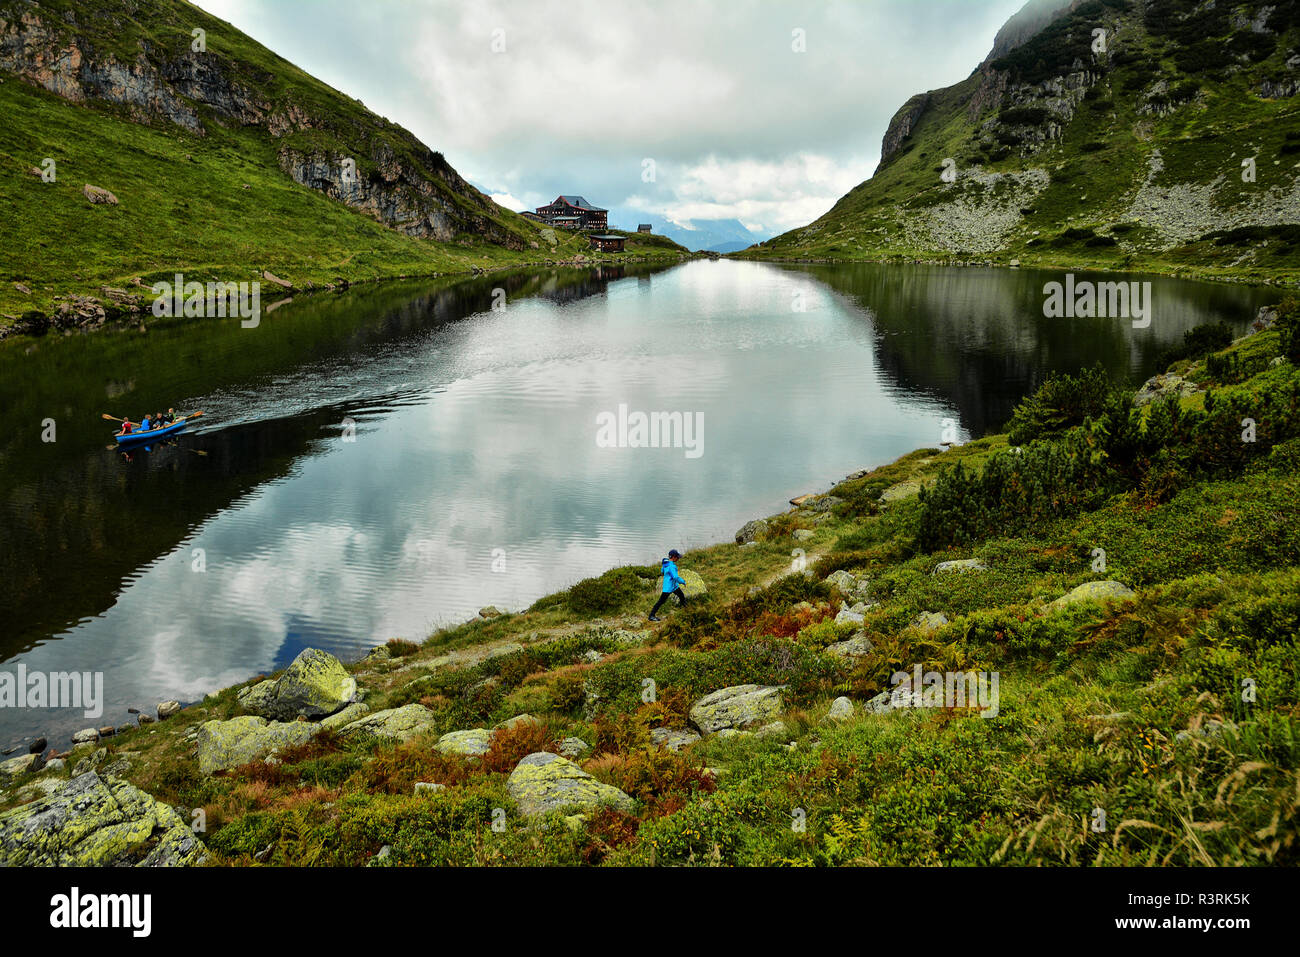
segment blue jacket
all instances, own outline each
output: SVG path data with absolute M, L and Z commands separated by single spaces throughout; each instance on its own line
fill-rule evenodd
M 663 577 L 662 592 L 668 593 L 685 584 L 684 580 L 679 576 L 676 564 L 670 559 L 666 558 L 661 561 Z

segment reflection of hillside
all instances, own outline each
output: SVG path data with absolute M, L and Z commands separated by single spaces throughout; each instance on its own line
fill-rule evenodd
M 1273 298 L 1265 291 L 1151 278 L 1156 314 L 1149 329 L 1135 331 L 1128 322 L 1104 319 L 1053 320 L 1042 316 L 1043 283 L 1061 277 L 1058 273 L 1022 270 L 966 269 L 916 266 L 904 268 L 860 264 L 799 267 L 841 296 L 870 311 L 877 336 L 877 359 L 881 370 L 903 390 L 929 395 L 959 410 L 963 426 L 976 435 L 999 429 L 1008 419 L 1016 403 L 1050 371 L 1072 372 L 1100 362 L 1117 377 L 1138 381 L 1155 372 L 1163 351 L 1181 340 L 1184 331 L 1200 323 L 1222 320 L 1244 327 L 1258 306 Z
M 6 343 L 0 354 L 0 404 L 15 422 L 38 422 L 54 414 L 58 423 L 57 443 L 40 443 L 38 431 L 11 430 L 0 441 L 0 522 L 5 530 L 0 541 L 0 619 L 5 622 L 0 660 L 111 606 L 124 579 L 174 548 L 198 526 L 258 486 L 282 477 L 350 407 L 383 414 L 385 398 L 372 396 L 338 407 L 323 388 L 322 401 L 293 416 L 264 398 L 246 411 L 258 420 L 181 437 L 178 444 L 136 454 L 130 462 L 109 449 L 111 425 L 99 417 L 105 411 L 137 417 L 144 411 L 182 405 L 184 397 L 256 396 L 272 379 L 298 369 L 336 368 L 341 383 L 354 385 L 395 350 L 378 349 L 490 308 L 494 289 L 503 288 L 512 300 L 544 295 L 575 299 L 600 293 L 615 276 L 606 271 L 567 269 L 545 274 L 498 275 L 452 284 L 406 283 L 356 288 L 342 295 L 310 297 L 270 313 L 256 330 L 242 330 L 237 322 L 204 320 L 157 326 L 147 333 L 107 331 L 87 336 Z

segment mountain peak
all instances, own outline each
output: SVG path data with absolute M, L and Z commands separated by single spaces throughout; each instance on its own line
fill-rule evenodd
M 1081 0 L 1028 0 L 1028 2 L 1001 27 L 995 37 L 993 46 L 984 63 L 989 62 L 1007 54 L 1032 38 L 1064 11 L 1078 5 Z

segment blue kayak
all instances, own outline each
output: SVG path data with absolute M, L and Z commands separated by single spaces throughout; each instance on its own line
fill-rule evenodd
M 146 431 L 137 431 L 126 435 L 118 434 L 113 437 L 120 444 L 132 444 L 137 442 L 155 440 L 176 433 L 185 428 L 188 422 L 187 418 L 181 418 L 167 426 Z

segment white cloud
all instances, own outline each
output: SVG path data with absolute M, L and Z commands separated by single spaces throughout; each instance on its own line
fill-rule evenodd
M 610 209 L 643 210 L 674 218 L 736 218 L 782 229 L 804 224 L 872 173 L 887 121 L 909 96 L 964 79 L 990 49 L 995 32 L 1024 0 L 833 0 L 800 7 L 774 0 L 487 0 L 432 0 L 425 2 L 318 0 L 304 17 L 305 3 L 286 0 L 201 0 L 202 4 L 305 69 L 411 130 L 467 177 L 526 208 L 571 191 Z M 652 184 L 641 180 L 643 158 L 654 158 L 658 175 Z M 791 30 L 805 31 L 806 53 L 791 50 Z M 493 52 L 493 37 L 504 37 L 504 51 Z
M 627 197 L 626 206 L 650 213 L 660 213 L 677 224 L 687 224 L 695 220 L 739 219 L 754 231 L 780 231 L 802 225 L 822 215 L 841 196 L 867 176 L 879 157 L 854 157 L 843 163 L 825 155 L 799 153 L 775 160 L 727 159 L 711 155 L 673 175 L 669 185 L 671 197 L 666 200 L 641 193 Z
M 532 207 L 508 193 L 493 193 L 489 196 L 496 204 L 513 211 L 517 212 L 536 207 Z

